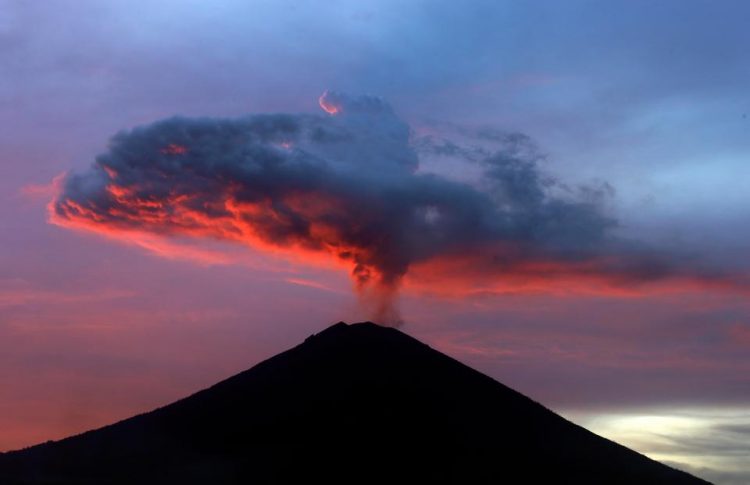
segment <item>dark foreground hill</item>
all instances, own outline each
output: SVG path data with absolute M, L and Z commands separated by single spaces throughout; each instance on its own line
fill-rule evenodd
M 395 330 L 368 323 L 349 325 L 339 323 L 307 339 L 304 343 L 208 389 L 163 408 L 76 437 L 0 455 L 0 484 L 117 484 L 388 483 L 631 484 L 697 484 L 706 482 L 661 464 L 573 424 L 509 388 Z

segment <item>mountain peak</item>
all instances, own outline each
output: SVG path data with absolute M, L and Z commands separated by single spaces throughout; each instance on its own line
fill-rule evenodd
M 670 468 L 576 426 L 519 393 L 396 330 L 369 322 L 349 324 L 339 322 L 307 338 L 304 343 L 176 403 L 104 428 L 56 442 L 0 456 L 0 483 L 96 484 L 100 483 L 179 484 L 300 483 L 590 483 L 706 483 L 699 479 Z
M 350 346 L 379 348 L 383 350 L 383 346 L 391 347 L 401 340 L 401 346 L 406 344 L 423 346 L 425 345 L 395 328 L 368 321 L 352 323 L 347 323 L 342 321 L 328 327 L 321 331 L 306 338 L 303 345 L 308 345 L 314 342 L 318 345 L 352 347 Z
M 340 321 L 336 323 L 331 325 L 315 335 L 318 335 L 330 332 L 342 332 L 352 328 L 366 328 L 373 331 L 377 329 L 386 330 L 392 327 L 382 325 L 375 323 L 371 321 L 366 321 L 351 323 L 347 323 L 343 321 Z

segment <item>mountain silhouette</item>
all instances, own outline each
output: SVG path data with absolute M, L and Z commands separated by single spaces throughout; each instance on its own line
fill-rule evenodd
M 519 393 L 400 332 L 368 322 L 348 325 L 342 322 L 308 338 L 303 343 L 207 389 L 162 408 L 80 435 L 0 455 L 0 484 L 204 484 L 413 483 L 502 484 L 699 484 L 707 482 L 662 464 L 575 425 Z

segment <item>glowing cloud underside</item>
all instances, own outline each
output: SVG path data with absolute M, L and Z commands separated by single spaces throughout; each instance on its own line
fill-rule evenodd
M 357 290 L 375 301 L 375 319 L 391 323 L 399 321 L 392 300 L 408 272 L 414 285 L 430 283 L 457 291 L 468 282 L 509 289 L 525 287 L 544 288 L 540 282 L 557 281 L 594 288 L 621 287 L 640 282 L 665 279 L 725 282 L 697 271 L 682 269 L 672 260 L 633 247 L 608 236 L 615 222 L 604 215 L 594 201 L 562 200 L 549 194 L 548 186 L 518 139 L 474 163 L 482 167 L 485 184 L 480 187 L 417 171 L 418 157 L 409 140 L 410 130 L 381 99 L 326 92 L 319 103 L 331 116 L 303 115 L 255 115 L 233 120 L 172 118 L 113 136 L 107 152 L 99 156 L 88 171 L 68 175 L 50 209 L 53 223 L 100 232 L 114 237 L 136 233 L 166 236 L 190 236 L 240 242 L 261 250 L 301 254 L 306 258 L 324 258 L 348 264 Z

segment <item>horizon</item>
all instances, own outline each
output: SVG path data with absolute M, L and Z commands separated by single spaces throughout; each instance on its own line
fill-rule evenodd
M 94 429 L 182 398 L 299 343 L 326 322 L 381 320 L 531 398 L 592 431 L 670 465 L 722 485 L 750 481 L 750 355 L 750 229 L 750 101 L 746 95 L 750 66 L 743 49 L 750 39 L 742 20 L 750 11 L 744 2 L 537 2 L 339 1 L 324 5 L 292 1 L 215 2 L 58 0 L 46 5 L 0 0 L 0 61 L 5 68 L 1 88 L 0 269 L 0 452 Z

